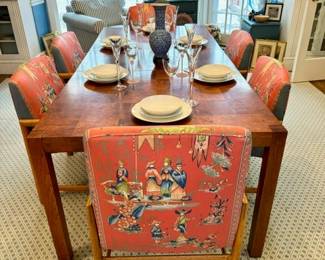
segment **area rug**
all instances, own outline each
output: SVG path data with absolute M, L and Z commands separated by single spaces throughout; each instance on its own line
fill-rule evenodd
M 289 132 L 287 143 L 274 203 L 262 259 L 325 259 L 325 138 L 325 95 L 308 83 L 293 85 L 290 96 L 288 108 L 284 123 Z M 47 223 L 44 211 L 38 200 L 30 168 L 18 123 L 6 81 L 0 84 L 0 231 L 0 259 L 56 259 L 56 255 Z M 74 253 L 74 259 L 91 259 L 91 249 L 87 231 L 85 204 L 86 194 L 82 193 L 63 193 L 62 199 Z M 60 183 L 87 183 L 83 154 L 79 154 L 69 157 L 64 154 L 58 154 L 53 156 L 55 167 Z M 246 248 L 254 201 L 254 194 L 249 196 L 250 205 L 244 246 L 242 252 L 242 259 L 249 259 Z M 260 160 L 254 158 L 251 162 L 250 175 L 248 181 L 249 185 L 255 185 L 258 177 Z

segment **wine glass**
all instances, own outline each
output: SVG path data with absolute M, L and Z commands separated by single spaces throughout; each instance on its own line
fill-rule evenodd
M 123 25 L 124 32 L 126 41 L 126 45 L 128 43 L 129 27 L 129 16 L 127 15 L 123 15 L 122 13 L 121 17 Z
M 196 25 L 194 24 L 185 24 L 185 28 L 187 35 L 188 42 L 187 40 L 188 47 L 191 47 L 193 42 L 194 37 L 196 32 Z
M 171 77 L 175 76 L 179 67 L 179 59 L 174 58 L 172 59 L 163 59 L 162 61 L 164 70 L 169 77 Z
M 139 21 L 131 21 L 131 25 L 132 29 L 135 33 L 135 41 L 138 49 L 142 49 L 141 48 L 138 43 L 138 37 L 141 32 L 142 28 L 141 23 L 140 25 Z
M 129 43 L 129 45 L 127 47 L 126 52 L 130 66 L 131 77 L 128 81 L 129 84 L 134 84 L 140 82 L 134 78 L 134 69 L 135 61 L 137 54 L 137 48 L 136 43 Z
M 198 101 L 193 99 L 193 86 L 195 69 L 198 58 L 199 55 L 202 49 L 202 46 L 200 46 L 196 48 L 189 47 L 186 51 L 189 63 L 188 65 L 189 69 L 189 96 L 187 100 L 185 101 L 192 107 L 196 107 L 199 103 Z
M 187 48 L 186 44 L 185 44 L 181 42 L 177 42 L 175 48 L 179 51 L 180 55 L 180 64 L 181 68 L 180 73 L 179 71 L 176 75 L 181 78 L 189 76 L 187 75 L 189 74 L 184 71 L 184 57 L 186 52 L 186 48 Z
M 113 53 L 115 60 L 117 75 L 117 82 L 116 89 L 119 91 L 121 91 L 127 88 L 127 86 L 120 83 L 120 64 L 119 66 L 120 60 L 120 55 L 122 44 L 122 38 L 119 36 L 111 36 L 110 38 L 109 36 L 109 41 L 112 47 Z

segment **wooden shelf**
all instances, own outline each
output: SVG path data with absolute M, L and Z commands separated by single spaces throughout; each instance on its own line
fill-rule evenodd
M 15 39 L 8 39 L 4 40 L 0 39 L 0 43 L 16 43 Z
M 0 24 L 11 24 L 11 21 L 0 21 Z

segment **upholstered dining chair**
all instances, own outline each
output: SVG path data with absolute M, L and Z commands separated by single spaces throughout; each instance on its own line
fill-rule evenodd
M 265 56 L 260 56 L 257 61 L 256 65 L 249 80 L 249 83 L 252 89 L 254 89 L 259 96 L 262 100 L 277 118 L 278 120 L 282 121 L 284 117 L 286 111 L 290 90 L 290 82 L 288 70 L 284 66 L 281 62 L 273 58 Z M 252 150 L 252 156 L 257 157 L 263 157 L 264 149 L 255 147 Z M 247 188 L 246 191 L 255 193 L 257 188 Z
M 214 249 L 233 248 L 230 255 L 222 255 L 222 259 L 239 259 L 240 251 L 245 223 L 247 201 L 244 193 L 251 149 L 251 134 L 247 129 L 228 126 L 210 126 L 165 126 L 133 127 L 113 127 L 89 129 L 84 136 L 84 149 L 86 154 L 89 177 L 90 198 L 87 202 L 89 228 L 94 259 L 104 259 L 102 251 L 109 253 L 113 250 L 142 253 L 171 254 L 167 259 L 189 259 L 176 255 L 182 253 L 190 254 L 198 251 Z M 218 255 L 193 256 L 190 259 L 220 259 Z M 151 259 L 163 259 L 156 255 Z M 139 256 L 134 259 L 144 259 Z
M 27 136 L 38 123 L 41 117 L 46 113 L 57 96 L 64 87 L 64 83 L 57 72 L 52 58 L 43 54 L 42 54 L 32 59 L 27 63 L 20 66 L 10 79 L 9 85 L 12 98 L 19 121 L 28 156 L 30 156 L 30 154 L 27 143 Z M 87 190 L 87 185 L 59 185 L 60 191 L 82 191 Z M 37 192 L 39 193 L 38 183 L 36 183 Z M 33 168 L 32 171 L 34 175 Z
M 74 32 L 65 32 L 55 36 L 52 40 L 50 47 L 50 51 L 52 56 L 53 56 L 57 71 L 63 76 L 70 78 L 73 73 L 74 73 L 85 56 L 85 54 L 81 47 L 81 46 Z
M 131 6 L 128 11 L 129 19 L 131 23 L 137 23 L 139 18 L 139 15 L 138 15 L 140 11 L 139 8 L 142 8 L 143 23 L 145 24 L 149 22 L 150 18 L 151 18 L 155 17 L 155 13 L 154 8 L 150 5 L 152 4 L 145 4 L 147 3 L 139 5 Z M 168 5 L 166 9 L 166 21 L 168 22 L 172 22 L 173 16 L 173 15 L 176 11 L 176 6 L 174 5 Z
M 246 77 L 247 74 L 249 70 L 254 47 L 254 43 L 253 39 L 249 33 L 245 31 L 241 30 L 234 30 L 231 34 L 229 39 L 225 48 L 225 52 L 229 57 L 240 72 Z

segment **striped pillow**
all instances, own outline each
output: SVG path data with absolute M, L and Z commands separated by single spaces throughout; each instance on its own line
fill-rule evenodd
M 72 0 L 71 5 L 75 13 L 82 14 L 93 17 L 99 18 L 103 20 L 105 26 L 110 26 L 120 24 L 122 23 L 120 15 L 122 14 L 124 5 L 125 5 L 125 0 Z

